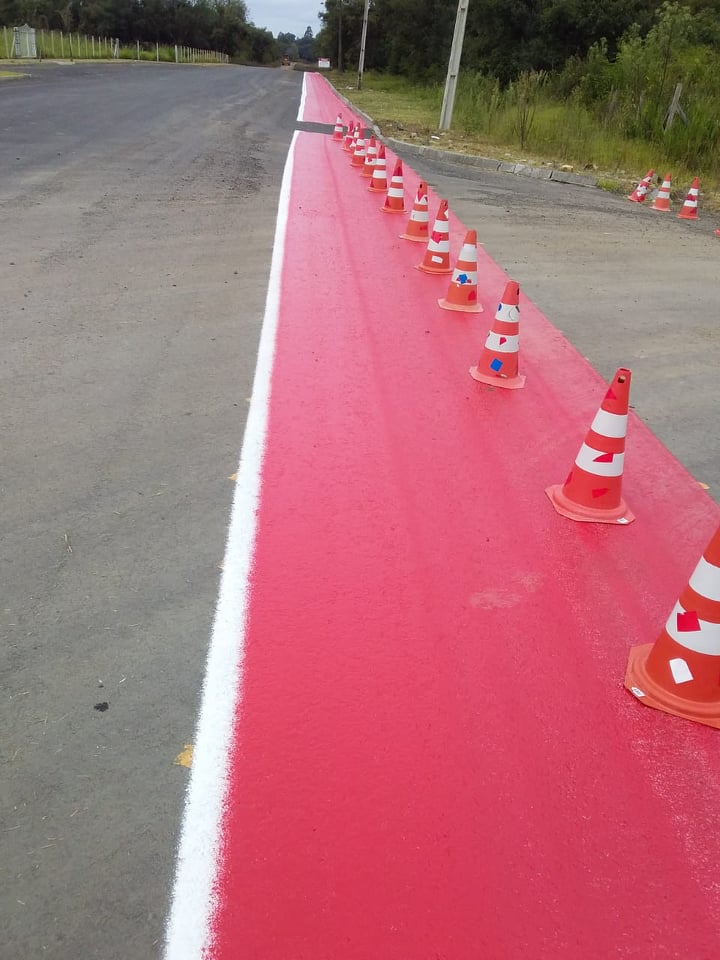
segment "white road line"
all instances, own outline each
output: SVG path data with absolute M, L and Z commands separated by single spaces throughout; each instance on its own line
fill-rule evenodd
M 186 800 L 171 907 L 166 929 L 165 960 L 200 960 L 211 946 L 211 925 L 217 904 L 214 889 L 221 846 L 222 817 L 227 793 L 229 754 L 241 688 L 251 565 L 254 551 L 260 491 L 278 321 L 282 271 L 297 131 L 289 148 L 280 191 L 273 253 L 253 389 L 240 459 L 219 592 L 207 662 L 190 779 Z
M 303 121 L 304 119 L 305 108 L 307 92 L 307 80 L 308 74 L 303 72 L 303 77 L 301 98 L 296 121 Z

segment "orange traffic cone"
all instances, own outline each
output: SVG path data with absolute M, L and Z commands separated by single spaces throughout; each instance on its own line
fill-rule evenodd
M 343 142 L 343 130 L 342 115 L 338 113 L 335 124 L 332 138 L 333 142 Z
M 404 233 L 400 237 L 415 242 L 427 242 L 429 234 L 429 216 L 427 186 L 422 180 L 419 184 L 416 197 L 411 214 Z
M 557 512 L 566 517 L 579 521 L 630 524 L 635 518 L 622 498 L 622 480 L 628 412 L 631 371 L 625 368 L 619 368 L 592 423 L 564 485 L 555 485 L 547 488 L 546 493 Z
M 511 279 L 506 285 L 502 299 L 498 306 L 491 331 L 487 335 L 485 346 L 476 367 L 470 368 L 470 375 L 479 382 L 508 389 L 518 389 L 524 387 L 526 377 L 518 374 L 519 340 L 519 284 Z
M 363 167 L 366 155 L 366 141 L 360 134 L 356 141 L 354 151 L 351 160 L 351 166 L 356 167 Z
M 720 229 L 716 229 L 718 230 L 715 230 L 714 235 L 720 237 Z
M 640 182 L 632 193 L 626 198 L 634 202 L 640 203 L 644 202 L 646 196 L 652 182 L 652 179 L 654 175 L 654 171 L 652 168 Z
M 363 168 L 361 172 L 364 177 L 372 177 L 374 165 L 377 155 L 376 137 L 373 135 L 370 139 L 367 149 Z
M 426 252 L 422 263 L 417 265 L 417 269 L 430 274 L 449 274 L 453 272 L 450 262 L 450 251 L 448 205 L 447 200 L 441 200 L 434 224 L 433 230 L 429 237 Z
M 371 192 L 387 192 L 387 186 L 386 163 L 385 149 L 383 144 L 379 144 L 377 154 L 373 168 L 372 178 L 368 188 Z
M 681 209 L 677 216 L 682 219 L 697 220 L 698 197 L 699 189 L 699 178 L 696 177 L 693 181 L 689 191 Z
M 343 144 L 343 149 L 347 152 L 352 152 L 354 148 L 353 147 L 354 140 L 356 139 L 356 127 L 354 121 L 350 120 Z
M 478 300 L 477 289 L 477 234 L 475 230 L 468 230 L 445 298 L 438 301 L 439 306 L 448 310 L 478 313 L 484 310 Z
M 665 626 L 655 643 L 633 647 L 630 652 L 625 681 L 625 685 L 642 703 L 668 713 L 720 729 L 720 528 L 718 528 L 669 616 Z
M 650 209 L 666 212 L 670 211 L 671 173 L 666 173 L 664 180 Z
M 398 157 L 387 193 L 384 205 L 381 209 L 387 213 L 401 213 L 405 212 L 402 162 Z

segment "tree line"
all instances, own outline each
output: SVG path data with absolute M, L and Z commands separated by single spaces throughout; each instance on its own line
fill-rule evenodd
M 614 59 L 622 39 L 634 28 L 642 38 L 653 28 L 662 7 L 660 0 L 469 0 L 462 68 L 490 75 L 505 85 L 527 70 L 559 71 L 570 58 L 583 58 L 594 44 L 604 41 L 610 61 Z M 420 81 L 434 81 L 445 77 L 458 0 L 370 0 L 365 68 L 399 74 Z M 331 58 L 334 64 L 338 62 L 338 49 L 343 53 L 340 68 L 357 66 L 364 4 L 363 0 L 325 0 L 320 15 L 323 26 L 317 38 L 317 53 Z M 720 0 L 690 0 L 688 7 L 692 15 L 696 42 L 710 46 L 720 44 Z
M 122 43 L 149 42 L 221 51 L 237 61 L 265 64 L 279 62 L 290 39 L 312 56 L 312 31 L 298 42 L 292 34 L 279 35 L 285 39 L 281 42 L 268 30 L 257 27 L 249 21 L 246 3 L 242 0 L 68 0 L 0 0 L 0 26 L 16 26 L 26 23 L 38 29 L 53 30 L 116 38 Z
M 470 0 L 454 119 L 456 127 L 492 140 L 502 134 L 506 143 L 516 136 L 519 146 L 592 164 L 598 160 L 610 169 L 625 166 L 633 143 L 652 156 L 659 151 L 669 160 L 720 177 L 720 0 L 689 0 L 685 3 L 654 0 Z M 400 77 L 438 98 L 442 94 L 458 0 L 371 0 L 365 68 Z M 357 65 L 364 0 L 324 0 L 323 27 L 317 38 L 318 53 L 336 62 L 339 40 L 347 69 Z

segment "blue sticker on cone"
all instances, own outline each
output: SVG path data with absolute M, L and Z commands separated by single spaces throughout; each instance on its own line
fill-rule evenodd
M 490 363 L 490 367 L 493 371 L 497 372 L 502 368 L 503 362 L 496 358 Z

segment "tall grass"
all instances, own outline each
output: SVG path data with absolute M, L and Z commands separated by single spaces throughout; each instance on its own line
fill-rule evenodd
M 720 27 L 716 43 L 707 37 L 707 26 L 678 3 L 665 2 L 658 12 L 657 22 L 644 38 L 633 27 L 619 43 L 616 56 L 610 58 L 606 42 L 595 43 L 584 58 L 572 58 L 562 70 L 549 74 L 529 70 L 504 88 L 495 77 L 472 71 L 461 72 L 458 82 L 452 128 L 445 141 L 472 141 L 473 152 L 496 149 L 510 151 L 518 158 L 568 164 L 580 169 L 595 167 L 609 175 L 636 176 L 653 166 L 659 173 L 669 170 L 683 183 L 695 175 L 703 178 L 706 191 L 720 188 Z M 436 135 L 443 89 L 441 84 L 417 85 L 404 78 L 366 74 L 363 90 L 352 94 L 352 99 L 379 121 L 387 120 L 390 129 L 409 124 L 415 136 Z M 686 122 L 679 116 L 668 126 L 666 116 L 677 82 L 682 84 L 681 102 Z

